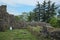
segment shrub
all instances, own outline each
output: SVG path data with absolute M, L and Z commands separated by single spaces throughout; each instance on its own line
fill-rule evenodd
M 53 27 L 57 27 L 57 18 L 53 17 L 52 17 L 49 22 Z

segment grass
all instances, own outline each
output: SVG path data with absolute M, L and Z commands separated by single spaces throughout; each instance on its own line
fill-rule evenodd
M 37 38 L 28 31 L 26 29 L 22 29 L 18 30 L 19 29 L 15 30 L 11 30 L 13 31 L 8 30 L 5 32 L 0 32 L 0 40 L 37 40 Z

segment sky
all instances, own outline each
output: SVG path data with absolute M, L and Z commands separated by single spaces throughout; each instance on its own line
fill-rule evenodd
M 41 3 L 45 0 L 1 0 L 0 1 L 0 6 L 3 5 L 7 5 L 7 12 L 10 14 L 17 15 L 21 15 L 23 11 L 24 12 L 27 12 L 32 11 L 35 7 L 38 1 Z M 52 2 L 56 2 L 56 4 L 60 4 L 60 0 L 51 0 Z M 49 0 L 46 0 L 47 1 Z

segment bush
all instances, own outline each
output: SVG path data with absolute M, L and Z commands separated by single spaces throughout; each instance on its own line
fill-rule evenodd
M 53 17 L 52 17 L 49 22 L 53 27 L 57 27 L 57 18 Z
M 52 26 L 56 28 L 60 28 L 60 20 L 56 19 L 58 18 L 52 17 L 49 22 Z

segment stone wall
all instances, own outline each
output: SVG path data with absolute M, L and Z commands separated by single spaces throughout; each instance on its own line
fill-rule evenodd
M 10 26 L 14 27 L 14 24 L 15 24 L 15 18 L 14 18 L 14 15 L 9 14 L 7 11 L 6 7 L 8 7 L 6 5 L 2 5 L 0 6 L 0 31 L 4 31 L 5 29 L 9 29 Z M 4 29 L 4 30 L 3 29 Z

